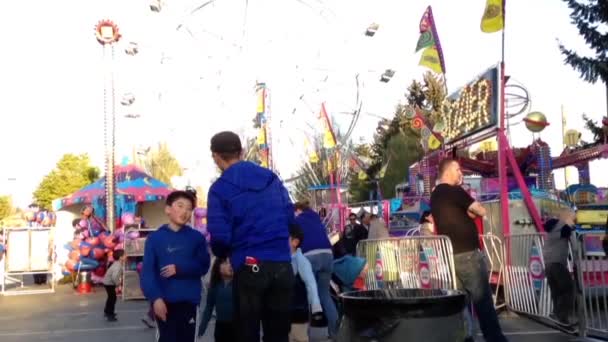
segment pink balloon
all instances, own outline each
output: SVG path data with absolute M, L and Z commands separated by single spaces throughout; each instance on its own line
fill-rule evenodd
M 194 217 L 197 218 L 203 218 L 207 216 L 207 209 L 205 208 L 195 208 L 194 211 Z
M 129 225 L 134 223 L 134 214 L 132 213 L 128 213 L 128 212 L 122 214 L 121 219 L 123 225 Z
M 88 224 L 87 220 L 83 219 L 81 221 L 80 219 L 79 226 L 82 228 L 88 228 Z

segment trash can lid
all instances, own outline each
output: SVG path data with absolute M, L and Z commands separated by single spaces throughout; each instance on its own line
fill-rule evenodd
M 346 315 L 384 316 L 388 315 L 393 316 L 397 315 L 403 318 L 441 317 L 462 312 L 465 306 L 465 292 L 455 290 L 433 289 L 392 289 L 388 290 L 375 290 L 348 292 L 340 295 L 344 306 L 344 311 Z

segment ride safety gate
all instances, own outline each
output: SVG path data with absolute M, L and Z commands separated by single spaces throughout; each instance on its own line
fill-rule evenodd
M 454 266 L 452 244 L 446 236 L 435 236 L 433 237 L 408 237 L 367 240 L 360 241 L 357 246 L 357 254 L 367 260 L 368 266 L 365 276 L 366 287 L 370 290 L 379 289 L 417 288 L 428 289 L 456 289 L 456 282 Z
M 603 234 L 593 233 L 584 233 L 577 236 L 575 245 L 578 247 L 573 252 L 576 257 L 575 261 L 578 284 L 577 288 L 578 292 L 579 322 L 579 334 L 585 337 L 590 336 L 604 339 L 608 339 L 608 261 L 602 246 L 602 242 Z
M 508 308 L 513 311 L 524 314 L 548 319 L 552 311 L 552 304 L 549 286 L 544 273 L 544 264 L 543 253 L 544 239 L 543 234 L 538 233 L 536 234 L 529 234 L 507 235 L 504 238 L 506 248 L 504 257 L 505 263 L 505 295 Z
M 497 235 L 489 234 L 480 235 L 480 239 L 483 247 L 483 251 L 488 262 L 489 276 L 489 283 L 494 286 L 493 295 L 493 302 L 496 309 L 504 307 L 506 303 L 498 301 L 500 290 L 503 286 L 504 282 L 504 246 L 502 241 Z

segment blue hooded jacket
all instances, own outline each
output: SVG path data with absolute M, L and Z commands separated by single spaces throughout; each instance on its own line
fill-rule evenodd
M 211 236 L 210 241 L 213 253 L 219 257 L 229 256 L 235 272 L 243 264 L 247 256 L 253 257 L 260 261 L 285 262 L 291 262 L 288 225 L 294 221 L 294 210 L 287 191 L 280 180 L 274 173 L 251 162 L 241 161 L 224 170 L 221 176 L 211 187 L 208 194 L 208 205 L 207 228 Z
M 201 233 L 188 226 L 184 226 L 178 231 L 174 231 L 166 225 L 162 225 L 157 231 L 150 234 L 146 240 L 145 244 L 143 268 L 141 276 L 141 287 L 147 299 L 153 303 L 156 299 L 160 298 L 169 303 L 183 302 L 200 303 L 201 289 L 201 277 L 209 270 L 210 258 L 205 238 Z M 172 264 L 176 266 L 176 275 L 165 279 L 160 274 L 163 267 Z
M 318 214 L 310 209 L 304 209 L 302 213 L 295 218 L 296 223 L 300 226 L 304 234 L 304 238 L 301 244 L 300 248 L 305 255 L 308 251 L 326 249 L 331 251 L 332 246 L 329 240 L 326 228 L 323 224 Z

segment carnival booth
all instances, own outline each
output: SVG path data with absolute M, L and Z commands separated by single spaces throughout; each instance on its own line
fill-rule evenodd
M 54 201 L 52 206 L 57 210 L 58 224 L 56 238 L 58 271 L 64 275 L 71 275 L 78 290 L 85 293 L 90 291 L 90 284 L 101 281 L 109 262 L 113 261 L 112 252 L 117 249 L 124 249 L 127 254 L 136 254 L 140 259 L 143 251 L 136 247 L 142 247 L 144 242 L 146 227 L 157 227 L 166 221 L 164 214 L 164 200 L 171 190 L 168 185 L 152 177 L 134 165 L 116 166 L 116 205 L 117 229 L 113 232 L 107 230 L 105 226 L 106 204 L 105 177 L 79 190 L 73 194 Z M 136 270 L 138 262 L 131 260 L 130 267 Z

